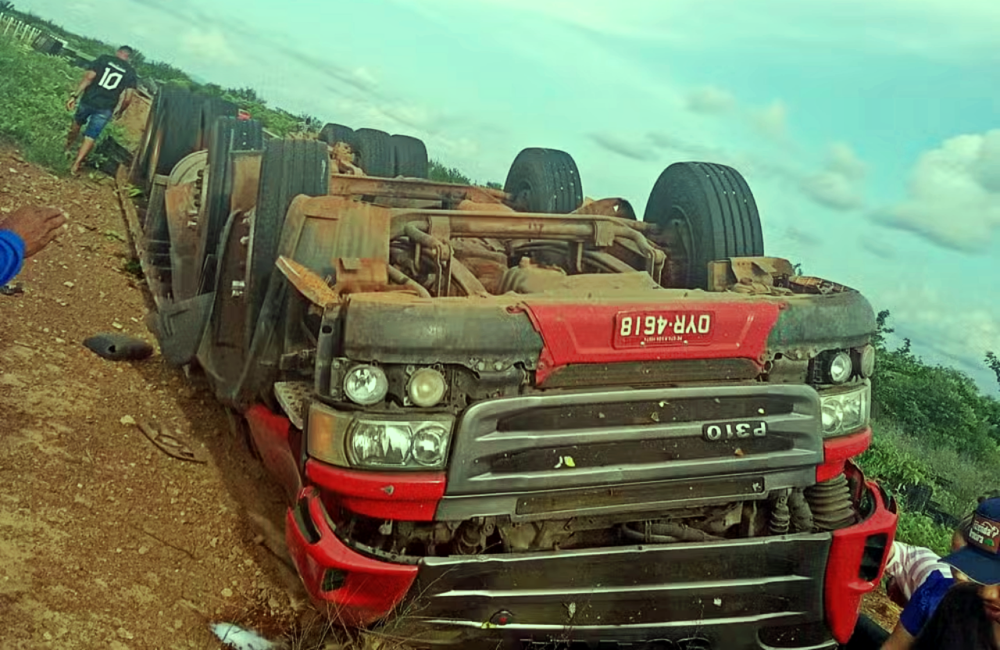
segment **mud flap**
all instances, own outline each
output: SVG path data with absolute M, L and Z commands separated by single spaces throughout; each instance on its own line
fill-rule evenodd
M 148 314 L 147 324 L 156 335 L 160 345 L 162 355 L 171 365 L 182 366 L 191 362 L 195 357 L 201 342 L 215 298 L 215 292 L 210 292 L 182 301 L 163 305 L 159 312 Z

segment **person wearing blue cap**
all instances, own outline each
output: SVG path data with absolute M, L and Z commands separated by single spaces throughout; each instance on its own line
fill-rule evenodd
M 975 591 L 982 606 L 981 610 L 967 613 L 971 620 L 962 623 L 969 625 L 977 618 L 986 620 L 992 630 L 994 647 L 1000 644 L 1000 498 L 982 499 L 972 515 L 960 528 L 961 535 L 956 537 L 953 547 L 959 547 L 940 561 L 951 567 L 952 578 L 946 578 L 938 574 L 927 580 L 915 593 L 900 617 L 900 621 L 882 648 L 886 650 L 908 650 L 918 647 L 917 642 L 928 622 L 934 618 L 935 628 L 949 623 L 940 619 L 961 609 L 950 608 L 937 614 L 938 607 L 949 595 L 955 584 L 962 585 L 963 594 L 970 590 Z

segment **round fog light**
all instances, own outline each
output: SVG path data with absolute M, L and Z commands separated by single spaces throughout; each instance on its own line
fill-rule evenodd
M 447 389 L 446 380 L 440 372 L 431 368 L 420 368 L 412 374 L 407 385 L 407 391 L 410 401 L 418 407 L 428 408 L 437 405 L 443 399 Z
M 376 366 L 366 365 L 360 365 L 353 368 L 346 374 L 343 385 L 344 392 L 350 400 L 360 405 L 365 406 L 376 404 L 384 399 L 388 390 L 388 382 L 384 371 Z
M 830 381 L 835 384 L 841 384 L 847 381 L 850 377 L 853 371 L 853 366 L 851 356 L 843 351 L 838 352 L 829 359 L 827 369 L 827 374 Z

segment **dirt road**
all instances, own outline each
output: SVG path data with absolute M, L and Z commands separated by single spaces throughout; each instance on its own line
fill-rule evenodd
M 142 322 L 147 310 L 139 281 L 123 268 L 128 257 L 124 226 L 110 179 L 59 179 L 21 160 L 14 150 L 0 147 L 0 210 L 4 213 L 29 202 L 64 207 L 71 219 L 60 239 L 27 264 L 17 280 L 25 285 L 23 295 L 0 295 L 0 622 L 0 648 L 39 648 L 220 648 L 206 626 L 206 618 L 240 620 L 273 627 L 288 615 L 289 598 L 270 552 L 254 543 L 255 530 L 245 522 L 244 504 L 258 502 L 273 517 L 279 514 L 279 498 L 230 429 L 225 412 L 206 392 L 166 365 L 158 354 L 142 362 L 110 362 L 82 347 L 82 341 L 96 333 L 122 331 L 156 343 Z M 207 461 L 199 464 L 173 459 L 151 445 L 132 422 L 163 422 Z

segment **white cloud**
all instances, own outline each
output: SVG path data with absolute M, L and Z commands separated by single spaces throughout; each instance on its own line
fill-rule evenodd
M 689 93 L 687 97 L 687 109 L 698 113 L 713 114 L 725 113 L 736 107 L 735 97 L 728 91 L 712 86 L 704 86 Z
M 853 210 L 863 206 L 864 201 L 857 188 L 849 179 L 838 173 L 825 171 L 802 178 L 800 186 L 802 191 L 810 198 L 817 202 L 838 210 Z
M 639 161 L 650 161 L 655 159 L 656 155 L 647 142 L 639 141 L 634 141 L 618 136 L 611 134 L 603 133 L 601 134 L 592 134 L 590 137 L 597 145 L 604 149 L 616 154 Z
M 940 148 L 922 153 L 911 173 L 907 199 L 873 214 L 873 218 L 884 225 L 913 232 L 941 246 L 967 252 L 985 252 L 992 245 L 995 231 L 1000 228 L 1000 129 L 977 135 L 961 135 L 945 141 Z
M 825 166 L 820 172 L 803 177 L 800 182 L 800 188 L 806 196 L 817 202 L 837 210 L 853 210 L 864 206 L 863 189 L 862 185 L 867 173 L 867 165 L 859 159 L 850 146 L 844 143 L 835 143 L 830 145 Z
M 239 63 L 241 59 L 231 47 L 225 34 L 219 29 L 215 27 L 203 30 L 195 27 L 188 30 L 181 36 L 181 49 L 187 53 L 200 58 L 208 59 L 213 63 L 234 64 Z
M 904 285 L 895 287 L 885 303 L 890 310 L 899 335 L 912 338 L 915 343 L 923 342 L 948 360 L 960 362 L 965 370 L 981 375 L 983 371 L 982 362 L 987 351 L 1000 351 L 1000 314 L 994 305 L 982 303 L 978 305 L 957 308 L 953 299 L 938 289 L 930 288 L 925 283 L 920 285 Z M 921 354 L 918 345 L 914 350 Z
M 754 125 L 758 131 L 768 137 L 780 141 L 787 139 L 787 108 L 784 102 L 780 100 L 775 100 L 770 105 L 765 108 L 755 111 L 752 116 Z
M 862 161 L 856 154 L 850 146 L 845 143 L 839 142 L 830 145 L 827 161 L 827 169 L 831 172 L 839 174 L 848 179 L 856 181 L 864 179 L 867 173 L 867 164 Z

